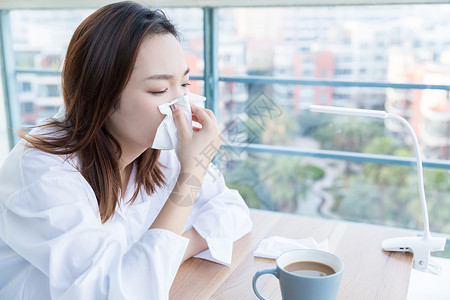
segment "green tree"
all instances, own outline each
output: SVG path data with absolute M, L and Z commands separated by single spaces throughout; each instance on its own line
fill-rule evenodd
M 298 204 L 301 200 L 306 198 L 307 193 L 309 192 L 314 181 L 320 180 L 324 175 L 324 171 L 316 166 L 304 163 L 302 158 L 282 155 L 275 155 L 261 163 L 261 173 L 266 178 L 262 178 L 269 188 L 272 201 L 276 204 L 277 210 L 287 212 L 294 212 L 298 209 Z
M 336 186 L 333 190 L 337 191 L 335 197 L 339 199 L 338 203 L 333 210 L 342 217 L 350 220 L 419 229 L 423 229 L 423 219 L 419 195 L 417 171 L 415 166 L 384 165 L 369 163 L 365 163 L 357 170 L 348 176 L 347 184 L 344 188 L 339 190 Z M 450 225 L 448 221 L 450 214 L 448 207 L 450 207 L 450 182 L 448 178 L 448 171 L 437 169 L 424 169 L 425 190 L 431 230 L 450 234 Z M 385 154 L 400 156 L 412 156 L 411 151 L 394 144 L 392 138 L 386 137 L 376 137 L 365 147 L 364 151 L 370 153 L 380 153 L 384 150 Z M 343 182 L 341 177 L 339 182 Z
M 281 145 L 286 146 L 291 145 L 294 140 L 294 137 L 298 136 L 299 130 L 298 122 L 296 122 L 295 117 L 289 113 L 285 112 L 282 115 L 264 118 L 255 118 L 249 117 L 246 123 L 248 135 L 248 142 L 275 145 Z
M 382 136 L 384 135 L 384 125 L 380 122 L 369 120 L 359 117 L 352 117 L 332 116 L 326 125 L 317 127 L 317 129 L 312 134 L 315 139 L 321 143 L 322 148 L 343 151 L 362 152 L 364 147 L 375 137 Z
M 261 156 L 255 157 L 250 156 L 226 174 L 227 184 L 234 187 L 243 195 L 249 195 L 250 198 L 246 200 L 249 206 L 261 208 L 269 207 L 278 211 L 289 212 L 295 212 L 298 207 L 298 203 L 306 198 L 306 196 L 314 182 L 324 177 L 324 171 L 320 168 L 310 164 L 305 164 L 302 158 L 283 155 L 265 155 L 263 160 Z
M 449 171 L 440 169 L 424 169 L 425 194 L 426 194 L 429 217 L 430 227 L 431 230 L 443 233 L 450 234 L 450 188 Z

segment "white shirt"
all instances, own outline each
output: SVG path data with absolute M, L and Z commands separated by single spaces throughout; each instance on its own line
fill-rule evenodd
M 0 299 L 80 299 L 84 300 L 119 299 L 167 299 L 170 288 L 181 262 L 188 244 L 188 239 L 163 229 L 148 229 L 169 197 L 172 187 L 160 188 L 150 196 L 141 190 L 133 205 L 125 204 L 133 196 L 136 168 L 132 172 L 124 200 L 110 220 L 102 224 L 95 195 L 89 184 L 74 166 L 74 160 L 25 147 L 22 140 L 10 153 L 0 171 Z M 249 232 L 251 228 L 248 208 L 238 192 L 226 188 L 222 174 L 211 166 L 206 173 L 204 181 L 188 219 L 185 230 L 193 227 L 207 242 L 209 249 L 196 256 L 227 265 L 231 263 L 233 242 Z M 162 150 L 159 161 L 168 168 L 162 168 L 167 183 L 175 183 L 179 170 L 179 162 L 173 150 Z

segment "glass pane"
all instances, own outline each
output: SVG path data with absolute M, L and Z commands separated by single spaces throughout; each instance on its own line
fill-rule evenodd
M 17 99 L 20 105 L 21 124 L 15 124 L 15 127 L 35 125 L 44 119 L 53 116 L 62 102 L 60 87 L 60 74 L 67 46 L 75 29 L 93 10 L 23 10 L 11 11 L 11 33 L 16 66 L 19 70 L 16 77 Z M 19 68 L 27 68 L 28 72 L 21 72 Z M 33 72 L 33 70 L 46 70 L 46 72 Z
M 264 75 L 279 78 L 287 77 L 361 81 L 450 85 L 450 39 L 441 37 L 438 33 L 450 30 L 450 22 L 447 17 L 450 5 L 397 5 L 399 6 L 325 7 L 254 8 L 228 8 L 219 10 L 219 67 L 221 76 L 246 75 Z M 292 118 L 299 120 L 303 110 L 308 108 L 310 104 L 329 105 L 384 110 L 402 116 L 412 124 L 421 143 L 424 158 L 435 159 L 450 159 L 450 109 L 449 92 L 444 90 L 423 90 L 338 86 L 264 85 L 249 83 L 243 92 L 230 90 L 237 83 L 222 84 L 221 94 L 224 108 L 235 107 L 229 97 L 233 93 L 232 101 L 242 103 L 235 97 L 248 97 L 249 101 L 262 92 L 283 109 L 284 117 L 278 120 L 295 126 L 291 129 L 300 136 L 304 128 L 294 125 Z M 270 144 L 291 145 L 285 141 L 261 142 Z M 229 110 L 221 114 L 233 114 Z M 392 125 L 390 129 L 400 130 Z
M 66 49 L 73 33 L 77 26 L 90 14 L 95 10 L 92 9 L 82 9 L 78 10 L 23 10 L 11 11 L 11 31 L 16 68 L 19 68 L 16 79 L 17 95 L 20 106 L 21 124 L 15 124 L 15 127 L 34 125 L 46 118 L 54 115 L 62 101 L 60 86 L 60 74 L 57 70 L 61 70 Z M 171 8 L 163 10 L 180 31 L 181 42 L 186 54 L 186 59 L 192 75 L 202 75 L 204 67 L 203 60 L 203 11 L 199 8 L 186 9 L 176 8 Z M 203 82 L 192 80 L 190 88 L 192 93 L 203 94 Z M 28 69 L 22 72 L 20 68 Z
M 412 140 L 406 130 L 400 123 L 374 118 L 349 117 L 340 115 L 322 114 L 311 114 L 308 109 L 310 104 L 316 103 L 315 99 L 330 93 L 330 87 L 273 84 L 269 85 L 220 82 L 220 89 L 221 108 L 220 113 L 221 127 L 225 137 L 230 137 L 230 142 L 236 139 L 235 128 L 239 122 L 239 132 L 245 134 L 245 142 L 250 143 L 313 149 L 346 151 L 379 154 L 396 154 L 385 147 L 371 145 L 379 141 L 388 142 L 405 149 L 402 153 L 407 156 L 414 156 L 414 150 L 412 146 Z M 392 89 L 370 88 L 353 88 L 343 87 L 333 89 L 338 91 L 342 88 L 342 96 L 353 99 L 365 99 L 370 96 L 376 97 L 383 101 L 375 102 L 353 101 L 358 104 L 357 108 L 384 110 L 384 102 L 396 105 L 396 101 L 389 99 Z M 408 106 L 402 107 L 391 107 L 387 110 L 400 114 L 410 114 L 410 123 L 415 128 L 420 129 L 423 120 L 413 115 L 412 109 Z M 448 142 L 446 127 L 441 129 L 439 120 L 434 120 L 428 127 L 435 126 L 416 131 L 417 135 L 431 130 L 434 136 L 438 136 Z M 415 90 L 400 90 L 399 94 L 404 93 L 414 95 Z M 432 157 L 433 153 L 426 148 L 424 150 L 425 157 Z M 424 141 L 423 146 L 429 145 Z M 401 104 L 405 100 L 398 100 Z
M 397 165 L 384 165 L 308 157 L 253 153 L 246 149 L 253 144 L 284 146 L 305 150 L 335 150 L 371 154 L 392 155 L 402 157 L 415 157 L 411 136 L 400 123 L 384 119 L 311 113 L 294 103 L 287 103 L 283 98 L 279 98 L 275 85 L 248 85 L 222 82 L 220 91 L 222 102 L 220 119 L 224 140 L 223 145 L 238 145 L 240 150 L 221 150 L 217 161 L 230 186 L 239 189 L 251 207 L 275 210 L 293 213 L 412 228 L 423 228 L 417 182 L 417 168 Z M 438 169 L 425 169 L 424 174 L 431 230 L 450 234 L 447 218 L 449 205 L 442 203 L 450 198 L 450 185 L 447 180 L 450 171 Z M 435 117 L 429 119 L 418 133 L 432 132 L 429 138 L 435 140 L 439 137 L 448 141 L 448 127 L 442 128 L 441 119 Z M 443 148 L 424 148 L 423 152 L 429 157 L 440 154 Z M 405 97 L 399 99 L 410 99 L 417 91 L 402 90 L 394 92 Z M 368 89 L 353 88 L 346 91 L 350 98 L 359 93 Z M 405 100 L 401 100 L 394 110 L 403 110 L 411 104 Z M 308 96 L 316 94 L 315 87 L 306 87 Z M 384 92 L 386 97 L 393 89 L 376 89 Z M 294 89 L 298 87 L 303 90 L 304 86 L 286 86 Z M 413 127 L 421 127 L 420 123 L 412 123 Z M 423 145 L 430 145 L 424 139 Z
M 185 54 L 188 66 L 189 66 L 191 75 L 203 75 L 204 71 L 203 48 L 204 50 L 203 39 L 203 10 L 200 8 L 165 8 L 163 10 L 167 15 L 170 20 L 174 23 L 180 34 L 181 43 Z
M 264 75 L 348 79 L 363 81 L 383 81 L 429 83 L 440 84 L 433 78 L 433 74 L 449 74 L 448 70 L 429 70 L 429 64 L 446 65 L 450 63 L 449 39 L 446 34 L 450 27 L 450 22 L 447 16 L 450 12 L 450 5 L 391 5 L 387 6 L 341 6 L 319 7 L 297 7 L 225 8 L 219 10 L 219 43 L 220 71 L 222 75 Z M 420 70 L 425 70 L 423 76 L 415 73 Z M 449 84 L 448 77 L 445 81 Z
M 250 207 L 318 217 L 346 220 L 423 230 L 423 221 L 417 184 L 416 167 L 351 162 L 343 160 L 326 159 L 314 157 L 303 157 L 264 153 L 254 153 L 243 150 L 227 150 L 221 149 L 218 156 L 218 164 L 225 175 L 227 186 L 238 189 Z M 425 169 L 424 175 L 431 231 L 450 234 L 447 209 L 450 205 L 450 185 L 448 181 L 449 171 L 436 169 Z
M 402 116 L 410 123 L 419 139 L 423 158 L 450 160 L 450 106 L 449 92 L 444 90 L 310 85 L 260 84 L 248 80 L 244 83 L 220 82 L 220 125 L 226 142 L 241 146 L 237 149 L 221 150 L 217 160 L 230 186 L 238 188 L 250 206 L 302 214 L 419 229 L 423 228 L 415 167 L 353 162 L 342 160 L 300 156 L 287 156 L 275 153 L 257 153 L 247 149 L 254 144 L 285 146 L 303 150 L 335 150 L 371 154 L 391 155 L 414 158 L 414 151 L 410 135 L 400 123 L 380 119 L 319 114 L 311 114 L 308 109 L 311 104 L 381 110 Z M 450 29 L 450 22 L 447 17 L 450 5 L 397 5 L 397 6 L 253 8 L 225 8 L 219 10 L 219 76 L 246 76 L 259 75 L 280 78 L 431 84 L 450 85 L 450 38 L 440 36 Z M 450 230 L 446 222 L 450 206 L 442 203 L 444 198 L 449 198 L 448 171 L 428 168 L 424 171 L 431 230 L 449 234 Z

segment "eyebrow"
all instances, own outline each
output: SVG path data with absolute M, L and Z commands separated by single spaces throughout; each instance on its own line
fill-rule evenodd
M 146 80 L 169 80 L 173 78 L 174 77 L 173 75 L 165 74 L 154 74 L 156 75 L 151 75 L 143 79 Z M 189 66 L 184 73 L 183 76 L 183 77 L 187 75 L 190 71 Z

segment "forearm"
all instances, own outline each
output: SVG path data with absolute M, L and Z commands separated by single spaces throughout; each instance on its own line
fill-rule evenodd
M 208 246 L 206 241 L 193 227 L 183 233 L 183 237 L 185 237 L 189 239 L 189 244 L 187 249 L 183 258 L 183 262 L 197 254 L 204 251 L 204 250 L 208 249 Z
M 197 194 L 201 187 L 206 168 L 209 163 L 220 146 L 220 141 L 221 135 L 214 114 L 210 111 L 191 104 L 192 115 L 194 120 L 201 124 L 202 128 L 192 131 L 192 124 L 187 124 L 183 111 L 179 108 L 179 104 L 173 103 L 171 107 L 173 118 L 178 130 L 178 144 L 176 148 L 176 152 L 180 165 L 180 174 L 178 177 L 177 182 L 168 199 L 153 223 L 150 228 L 159 228 L 169 230 L 177 234 L 181 235 Z M 199 164 L 199 162 L 206 160 L 206 164 Z M 205 149 L 209 150 L 205 155 Z
M 150 227 L 150 229 L 155 228 L 165 229 L 181 235 L 184 229 L 188 217 L 199 189 L 200 189 L 204 174 L 200 171 L 192 172 L 185 172 L 181 171 L 176 184 L 171 194 L 153 223 Z

